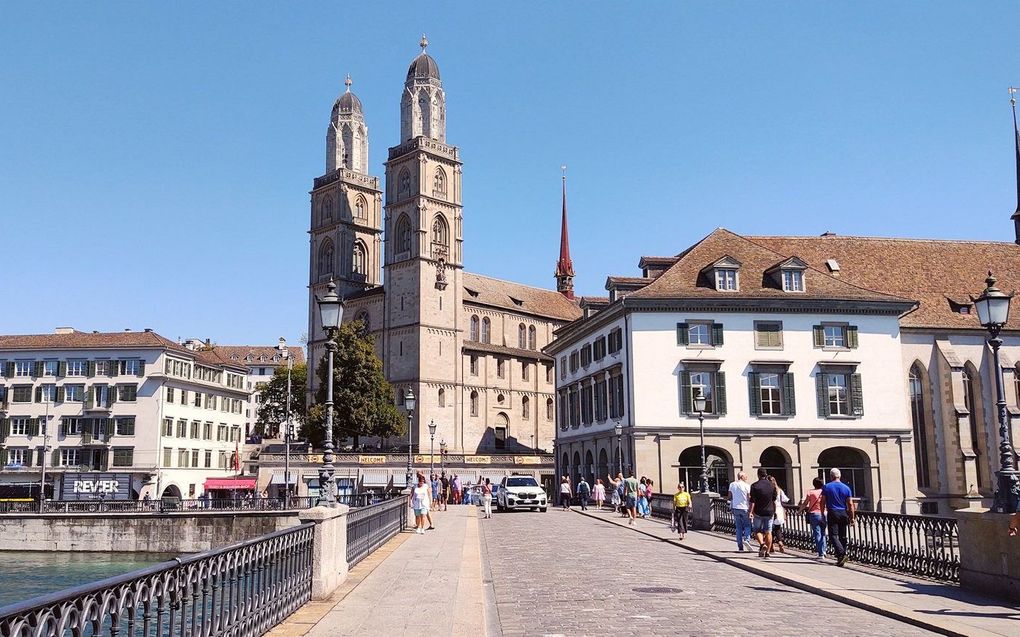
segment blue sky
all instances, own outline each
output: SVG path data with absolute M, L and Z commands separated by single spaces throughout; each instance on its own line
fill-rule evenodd
M 744 233 L 840 234 L 1012 240 L 1010 216 L 1017 202 L 1007 86 L 1020 82 L 1016 34 L 1020 5 L 988 2 L 816 3 L 609 3 L 383 3 L 25 3 L 0 6 L 0 243 L 4 256 L 0 333 L 39 333 L 60 325 L 102 330 L 151 327 L 167 336 L 211 338 L 219 343 L 296 342 L 306 329 L 308 190 L 324 169 L 324 134 L 332 104 L 348 71 L 367 112 L 373 174 L 381 175 L 386 148 L 399 142 L 399 97 L 406 70 L 424 30 L 448 91 L 448 141 L 460 147 L 464 158 L 465 260 L 470 271 L 551 288 L 558 243 L 560 164 L 567 163 L 572 248 L 578 293 L 601 295 L 607 274 L 634 275 L 640 255 L 675 254 L 719 225 Z

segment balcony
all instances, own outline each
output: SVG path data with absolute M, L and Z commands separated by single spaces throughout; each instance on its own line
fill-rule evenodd
M 84 432 L 81 434 L 82 440 L 82 446 L 109 446 L 111 443 L 111 436 L 109 433 L 95 434 L 91 432 Z

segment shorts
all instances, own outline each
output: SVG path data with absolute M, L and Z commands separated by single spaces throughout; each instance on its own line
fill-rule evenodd
M 631 495 L 627 495 L 625 498 L 625 508 L 631 509 L 636 507 L 636 500 L 635 496 Z
M 771 533 L 773 525 L 773 516 L 761 516 L 755 515 L 752 521 L 752 531 L 754 532 Z
M 428 511 L 427 509 L 423 508 L 421 509 L 414 509 L 414 514 L 417 516 L 423 516 L 427 515 Z

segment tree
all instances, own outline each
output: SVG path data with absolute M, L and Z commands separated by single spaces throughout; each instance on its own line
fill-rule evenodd
M 275 434 L 283 435 L 282 427 L 286 420 L 288 365 L 282 365 L 277 367 L 272 378 L 260 392 L 260 404 L 257 410 L 257 419 L 256 426 L 259 433 L 264 436 Z M 300 431 L 307 419 L 306 393 L 307 379 L 307 367 L 305 363 L 298 363 L 293 366 L 291 374 L 291 414 L 296 430 Z
M 334 391 L 333 440 L 353 439 L 356 446 L 361 436 L 384 437 L 398 435 L 406 432 L 403 420 L 394 403 L 393 387 L 384 378 L 382 362 L 376 354 L 372 337 L 363 333 L 361 322 L 344 323 L 334 338 L 337 348 L 334 357 L 333 379 Z M 317 371 L 319 382 L 315 405 L 309 408 L 306 435 L 313 444 L 320 445 L 325 441 L 325 408 L 328 360 L 325 355 Z

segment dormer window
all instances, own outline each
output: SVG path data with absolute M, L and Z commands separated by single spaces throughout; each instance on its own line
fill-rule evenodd
M 734 258 L 727 255 L 706 266 L 701 272 L 702 281 L 702 285 L 713 286 L 718 291 L 735 291 L 739 290 L 739 270 L 742 264 Z
M 792 256 L 766 270 L 766 277 L 775 286 L 780 288 L 785 292 L 799 293 L 806 291 L 804 274 L 807 269 L 807 263 L 795 256 Z
M 719 268 L 715 270 L 716 280 L 716 289 L 719 291 L 735 291 L 738 289 L 737 280 L 737 270 L 730 268 Z
M 804 279 L 802 270 L 796 270 L 788 269 L 782 271 L 782 280 L 783 290 L 787 292 L 804 292 Z

